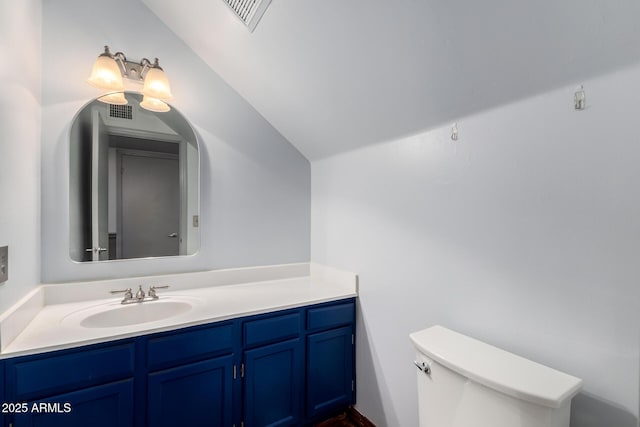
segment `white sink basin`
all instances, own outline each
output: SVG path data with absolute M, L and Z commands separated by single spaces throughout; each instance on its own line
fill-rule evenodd
M 78 325 L 85 328 L 108 328 L 121 327 L 146 323 L 162 320 L 181 315 L 187 313 L 193 309 L 195 301 L 185 298 L 174 298 L 168 299 L 162 299 L 140 303 L 135 303 L 124 305 L 117 303 L 107 303 L 77 311 L 65 317 L 62 322 L 68 325 Z

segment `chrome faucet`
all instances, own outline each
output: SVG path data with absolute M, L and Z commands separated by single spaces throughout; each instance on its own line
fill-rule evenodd
M 141 303 L 145 301 L 155 300 L 159 299 L 159 298 L 156 292 L 157 289 L 165 289 L 170 287 L 168 285 L 158 286 L 150 286 L 148 293 L 149 294 L 145 294 L 141 284 L 134 297 L 133 293 L 131 288 L 123 290 L 113 290 L 109 292 L 113 294 L 120 293 L 124 293 L 124 297 L 120 304 Z

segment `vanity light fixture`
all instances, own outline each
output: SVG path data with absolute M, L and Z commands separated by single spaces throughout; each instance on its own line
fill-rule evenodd
M 158 57 L 152 62 L 145 57 L 138 62 L 128 60 L 123 52 L 111 53 L 108 46 L 105 46 L 105 50 L 97 59 L 93 66 L 88 83 L 95 87 L 112 92 L 98 99 L 103 102 L 118 105 L 123 105 L 127 103 L 123 93 L 124 89 L 123 77 L 143 84 L 142 93 L 144 97 L 140 105 L 144 108 L 156 112 L 165 112 L 171 109 L 165 102 L 173 98 L 167 76 L 159 65 Z

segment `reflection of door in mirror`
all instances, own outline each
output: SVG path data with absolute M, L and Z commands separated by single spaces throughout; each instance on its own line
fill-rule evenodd
M 121 135 L 109 135 L 109 222 L 110 259 L 125 259 L 145 257 L 172 256 L 183 254 L 182 247 L 183 237 L 181 233 L 181 209 L 186 200 L 182 200 L 181 178 L 180 147 L 181 143 L 177 141 L 161 141 L 154 139 Z
M 117 150 L 117 162 L 120 173 L 120 184 L 116 190 L 116 208 L 119 218 L 116 236 L 117 258 L 136 258 L 148 256 L 174 256 L 180 254 L 180 177 L 178 155 L 174 154 L 150 151 Z

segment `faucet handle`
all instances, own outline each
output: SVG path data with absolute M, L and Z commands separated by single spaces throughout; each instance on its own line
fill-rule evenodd
M 132 289 L 130 288 L 128 288 L 124 290 L 111 290 L 110 292 L 111 294 L 124 293 L 124 299 L 131 299 L 133 298 Z
M 151 286 L 149 289 L 148 293 L 149 297 L 156 299 L 158 298 L 156 291 L 158 289 L 164 289 L 169 288 L 169 285 L 163 285 L 159 286 Z

